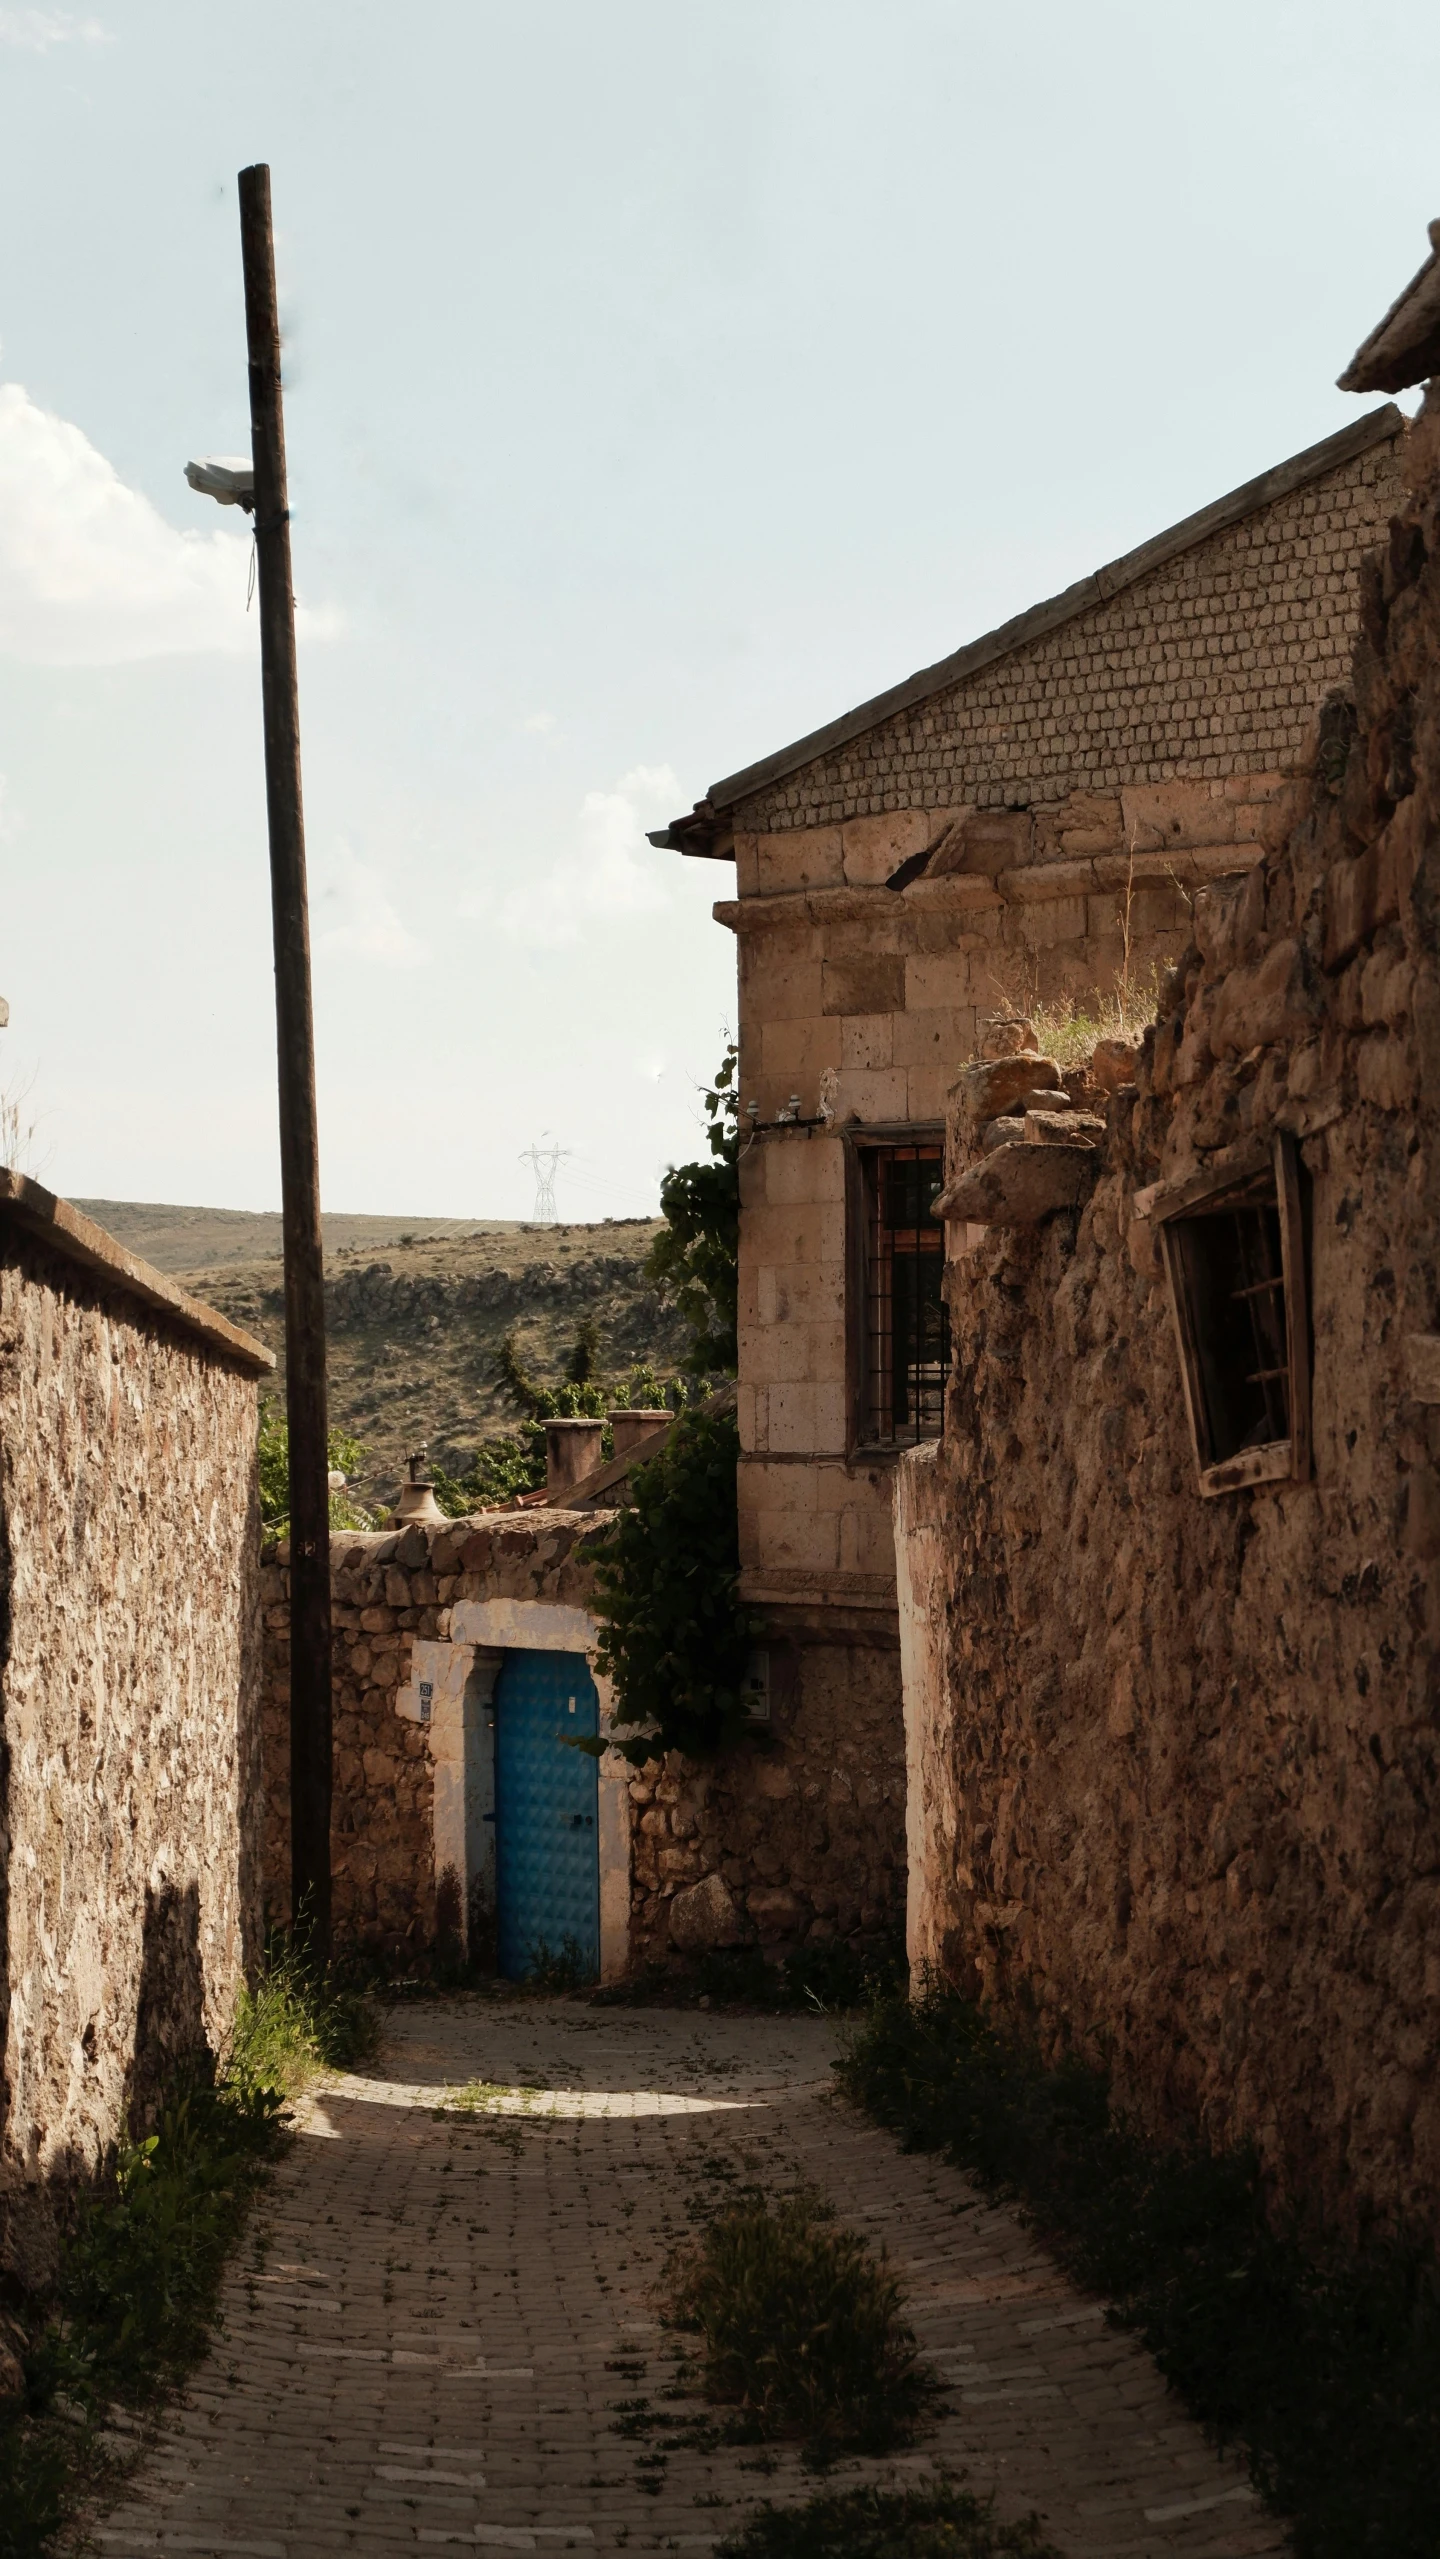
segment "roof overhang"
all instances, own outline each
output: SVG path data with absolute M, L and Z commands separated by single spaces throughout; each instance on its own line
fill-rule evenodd
M 703 858 L 732 859 L 734 855 L 733 828 L 722 819 L 708 796 L 695 804 L 690 813 L 673 821 L 668 827 L 649 832 L 647 839 L 654 847 Z
M 1432 254 L 1358 350 L 1337 384 L 1342 391 L 1362 393 L 1378 390 L 1393 392 L 1419 384 L 1440 372 L 1440 219 L 1428 225 Z

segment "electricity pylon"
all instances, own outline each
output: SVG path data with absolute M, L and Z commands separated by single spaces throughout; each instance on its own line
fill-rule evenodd
M 530 1148 L 521 1152 L 520 1160 L 532 1163 L 536 1179 L 536 1194 L 533 1222 L 540 1223 L 558 1222 L 554 1188 L 557 1165 L 571 1154 L 572 1150 L 555 1145 L 532 1144 Z

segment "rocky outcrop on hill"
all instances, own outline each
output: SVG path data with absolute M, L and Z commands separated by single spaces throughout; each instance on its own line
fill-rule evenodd
M 389 1504 L 401 1478 L 406 1450 L 423 1440 L 447 1471 L 462 1473 L 480 1440 L 514 1428 L 522 1412 L 499 1367 L 502 1344 L 511 1337 L 523 1367 L 542 1384 L 560 1380 L 583 1327 L 594 1327 L 596 1373 L 616 1382 L 647 1361 L 664 1376 L 674 1373 L 687 1342 L 686 1330 L 645 1279 L 643 1265 L 657 1226 L 639 1222 L 417 1237 L 374 1256 L 363 1249 L 332 1255 L 326 1271 L 326 1307 L 331 1421 L 366 1450 L 352 1483 L 358 1501 L 375 1510 Z M 192 1291 L 267 1342 L 281 1361 L 274 1392 L 284 1398 L 284 1304 L 281 1268 L 275 1261 L 186 1275 Z

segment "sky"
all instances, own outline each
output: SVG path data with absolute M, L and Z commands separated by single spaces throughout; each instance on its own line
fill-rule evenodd
M 1333 378 L 1423 258 L 1439 201 L 1440 13 L 1418 0 L 1007 0 L 253 0 L 240 13 L 178 0 L 98 0 L 93 12 L 0 5 L 0 990 L 11 1005 L 0 1079 L 41 1178 L 68 1195 L 270 1208 L 279 1190 L 256 622 L 241 520 L 186 489 L 185 459 L 248 448 L 236 171 L 271 163 L 285 353 L 324 1200 L 335 1211 L 525 1218 L 535 1204 L 531 1146 L 555 1147 L 562 1216 L 653 1213 L 664 1165 L 702 1151 L 700 1091 L 735 1020 L 734 941 L 709 915 L 733 871 L 653 850 L 644 838 L 726 774 L 850 707 L 1363 412 Z

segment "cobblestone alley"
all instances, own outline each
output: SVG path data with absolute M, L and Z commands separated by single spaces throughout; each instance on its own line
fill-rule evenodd
M 1011 2516 L 1037 2509 L 1054 2544 L 1075 2559 L 1255 2559 L 1287 2545 L 1257 2507 L 1238 2465 L 1219 2460 L 1169 2397 L 1147 2357 L 1062 2280 L 1010 2215 L 978 2200 L 954 2171 L 898 2148 L 827 2095 L 833 2034 L 825 2020 L 752 2019 L 481 1998 L 397 2010 L 371 2075 L 333 2078 L 302 2110 L 302 2131 L 261 2203 L 226 2284 L 223 2338 L 137 2463 L 119 2503 L 91 2527 L 99 2550 L 288 2559 L 450 2547 L 521 2551 L 708 2551 L 764 2497 L 798 2501 L 816 2487 L 793 2452 L 666 2450 L 667 2437 L 616 2433 L 616 2404 L 644 2398 L 663 2410 L 683 2343 L 660 2324 L 657 2276 L 697 2204 L 732 2169 L 771 2188 L 803 2176 L 826 2188 L 843 2214 L 892 2253 L 922 2345 L 949 2380 L 948 2412 L 920 2450 L 889 2462 L 842 2464 L 838 2480 L 964 2471 Z

